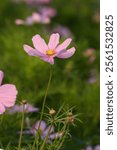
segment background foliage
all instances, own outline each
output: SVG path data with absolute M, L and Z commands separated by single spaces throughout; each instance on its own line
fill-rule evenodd
M 17 18 L 24 18 L 31 14 L 34 8 L 30 8 L 23 4 L 16 4 L 9 0 L 5 0 L 0 3 L 0 69 L 4 71 L 5 73 L 4 83 L 12 83 L 16 85 L 19 92 L 17 100 L 17 103 L 23 99 L 27 99 L 29 103 L 34 105 L 40 109 L 44 95 L 45 89 L 47 84 L 49 71 L 49 64 L 42 61 L 35 57 L 29 57 L 24 51 L 22 45 L 26 43 L 30 45 L 32 44 L 31 40 L 32 36 L 38 33 L 48 41 L 49 35 L 50 35 L 49 31 L 56 25 L 60 24 L 68 27 L 71 31 L 73 35 L 73 43 L 77 50 L 74 56 L 67 60 L 62 60 L 56 59 L 54 67 L 54 71 L 52 81 L 47 100 L 47 105 L 56 109 L 64 103 L 70 106 L 76 106 L 76 113 L 83 113 L 80 117 L 84 124 L 76 123 L 77 127 L 72 127 L 71 132 L 71 140 L 66 141 L 66 143 L 63 149 L 66 150 L 80 150 L 88 144 L 94 145 L 99 144 L 99 130 L 100 126 L 99 113 L 99 69 L 99 23 L 93 19 L 95 14 L 99 12 L 99 0 L 74 0 L 70 1 L 66 0 L 61 1 L 59 0 L 53 0 L 51 6 L 57 9 L 57 16 L 53 18 L 51 23 L 48 25 L 37 24 L 32 26 L 19 26 L 15 25 L 14 20 Z M 17 139 L 18 137 L 17 132 L 20 128 L 20 115 L 16 115 L 10 116 L 5 113 L 3 122 L 0 127 L 0 141 L 4 147 L 10 142 L 11 145 L 17 145 Z M 94 54 L 96 58 L 95 62 L 88 63 L 89 58 L 83 56 L 83 52 L 88 48 L 94 48 L 95 50 Z M 95 70 L 96 81 L 93 83 L 88 83 L 87 81 L 89 78 L 91 70 Z M 24 137 L 24 142 L 28 142 L 32 139 Z M 35 118 L 39 116 L 33 115 L 30 115 Z M 62 40 L 63 42 L 64 36 Z

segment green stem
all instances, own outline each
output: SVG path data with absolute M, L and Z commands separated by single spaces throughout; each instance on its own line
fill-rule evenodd
M 21 149 L 22 136 L 23 128 L 25 115 L 24 108 L 25 108 L 25 104 L 23 104 L 23 106 L 22 119 L 21 125 L 20 136 L 19 141 L 18 150 L 22 150 Z
M 48 92 L 50 85 L 52 77 L 52 67 L 51 65 L 50 70 L 49 80 L 47 86 L 47 87 L 44 98 L 42 106 L 41 114 L 40 119 L 40 123 L 41 123 L 43 116 L 45 104 Z M 40 127 L 40 126 L 39 125 L 39 127 Z
M 38 131 L 40 127 L 43 116 L 44 112 L 45 105 L 48 92 L 51 82 L 52 76 L 52 64 L 50 67 L 50 71 L 49 78 L 47 86 L 45 93 L 43 102 L 41 111 L 40 120 L 37 131 Z M 40 133 L 37 132 L 35 138 L 32 148 L 32 150 L 34 150 L 34 149 L 36 142 L 36 138 L 37 140 L 39 136 L 37 135 Z

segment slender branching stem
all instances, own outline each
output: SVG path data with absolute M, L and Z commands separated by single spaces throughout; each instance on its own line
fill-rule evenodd
M 25 114 L 25 109 L 24 111 L 25 107 L 25 104 L 23 104 L 23 108 L 22 117 L 21 125 L 20 136 L 19 141 L 18 150 L 21 150 L 22 137 L 23 129 L 24 122 Z

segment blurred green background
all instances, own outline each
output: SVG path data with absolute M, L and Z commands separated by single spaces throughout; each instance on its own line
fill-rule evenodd
M 18 95 L 17 102 L 23 99 L 27 99 L 29 103 L 33 104 L 37 107 L 41 108 L 41 106 L 45 91 L 49 75 L 49 64 L 40 60 L 35 57 L 30 57 L 24 52 L 23 48 L 23 44 L 28 43 L 26 44 L 32 45 L 31 37 L 36 34 L 40 34 L 47 42 L 50 34 L 49 31 L 52 30 L 57 24 L 62 25 L 68 27 L 72 33 L 73 39 L 73 44 L 76 48 L 76 52 L 74 56 L 68 59 L 64 60 L 56 59 L 53 67 L 54 69 L 52 80 L 52 82 L 47 99 L 47 106 L 52 107 L 56 109 L 64 103 L 70 106 L 76 106 L 78 113 L 83 113 L 80 117 L 83 123 L 76 122 L 77 127 L 71 127 L 71 139 L 66 141 L 66 143 L 63 149 L 66 150 L 80 150 L 85 147 L 89 144 L 94 145 L 99 144 L 100 138 L 100 122 L 99 99 L 100 95 L 99 74 L 100 69 L 99 66 L 100 55 L 99 46 L 100 42 L 99 35 L 100 30 L 99 21 L 99 0 L 61 0 L 52 0 L 51 6 L 57 10 L 57 16 L 52 19 L 50 24 L 46 25 L 41 24 L 37 24 L 32 26 L 17 26 L 15 23 L 15 19 L 20 18 L 24 19 L 32 13 L 34 9 L 33 7 L 31 8 L 23 3 L 17 4 L 9 0 L 5 0 L 0 2 L 0 70 L 3 70 L 5 73 L 4 83 L 12 83 L 16 85 L 19 92 Z M 20 116 L 14 117 L 5 114 L 2 125 L 0 127 L 0 141 L 4 147 L 10 142 L 12 146 L 13 145 L 17 144 L 17 132 L 20 128 L 18 121 Z M 83 54 L 90 48 L 95 49 L 93 53 L 94 61 L 90 61 L 90 57 Z M 62 42 L 65 38 L 63 36 L 61 40 Z M 93 77 L 91 74 L 93 71 Z M 96 79 L 92 81 L 94 77 Z M 88 81 L 91 80 L 92 82 Z

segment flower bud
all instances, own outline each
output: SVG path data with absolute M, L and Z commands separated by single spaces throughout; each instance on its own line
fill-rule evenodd
M 73 122 L 74 124 L 74 117 L 72 112 L 68 112 L 67 116 L 66 120 L 67 118 L 67 122 L 72 124 Z
M 27 104 L 27 100 L 22 100 L 22 104 L 25 105 Z
M 53 108 L 49 110 L 49 114 L 52 115 L 54 115 L 56 112 Z

